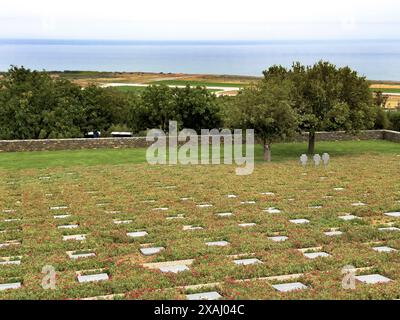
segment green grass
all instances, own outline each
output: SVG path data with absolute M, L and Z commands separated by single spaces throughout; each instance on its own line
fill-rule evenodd
M 0 168 L 9 169 L 42 168 L 82 166 L 129 164 L 145 163 L 146 149 L 142 148 L 133 148 L 131 149 L 108 149 L 86 150 L 62 151 L 22 152 L 4 153 L 0 153 Z M 392 142 L 376 140 L 377 141 L 354 141 L 332 142 L 318 142 L 316 146 L 316 152 L 321 154 L 327 152 L 333 157 L 353 155 L 370 154 L 400 154 L 400 144 Z M 306 152 L 308 146 L 304 143 L 277 143 L 272 146 L 272 156 L 274 162 L 279 162 L 298 159 L 301 154 Z M 262 146 L 257 145 L 255 149 L 255 158 L 256 162 L 262 162 L 263 156 L 263 151 Z
M 146 88 L 147 87 L 131 86 L 117 86 L 112 88 L 120 92 L 127 93 L 131 93 L 140 94 L 144 92 Z M 219 90 L 213 89 L 209 89 L 206 91 L 213 92 L 217 92 L 221 90 Z
M 140 94 L 145 91 L 146 87 L 130 86 L 117 86 L 115 87 L 111 87 L 115 90 L 116 90 L 120 92 L 127 93 L 133 93 Z
M 0 291 L 0 299 L 76 299 L 114 294 L 119 299 L 185 299 L 185 294 L 217 290 L 224 299 L 400 299 L 400 253 L 378 253 L 371 248 L 377 243 L 400 250 L 400 232 L 384 232 L 377 229 L 386 226 L 400 227 L 400 220 L 386 216 L 383 212 L 400 211 L 399 158 L 393 155 L 398 153 L 400 145 L 379 141 L 318 143 L 318 152 L 330 151 L 332 160 L 328 168 L 309 166 L 304 170 L 296 159 L 305 149 L 305 144 L 278 144 L 274 147 L 277 163 L 258 163 L 253 174 L 245 177 L 235 175 L 235 165 L 213 166 L 151 166 L 141 162 L 143 149 L 0 154 L 2 163 L 7 160 L 9 168 L 0 170 L 0 245 L 14 240 L 13 245 L 0 247 L 0 258 L 21 256 L 21 265 L 0 265 L 0 283 L 22 282 L 21 289 Z M 347 265 L 370 270 L 357 270 L 357 275 L 378 273 L 391 279 L 390 283 L 367 285 L 357 282 L 354 290 L 342 289 L 342 268 Z M 149 267 L 148 263 L 166 262 L 193 259 L 188 271 L 167 275 Z M 44 265 L 53 266 L 57 273 L 55 290 L 44 290 L 41 285 L 44 276 L 41 272 Z M 271 285 L 284 282 L 300 282 L 307 286 L 306 290 L 284 293 L 277 292 Z M 83 274 L 108 273 L 109 281 L 91 283 L 77 283 L 77 272 Z M 317 247 L 331 256 L 309 260 L 297 249 Z M 150 244 L 166 248 L 155 256 L 143 256 L 140 251 L 141 245 Z M 258 258 L 262 264 L 242 266 L 234 264 L 235 254 L 241 258 Z M 88 252 L 95 252 L 95 257 L 72 260 L 67 256 L 66 251 Z M 86 234 L 86 241 L 63 241 L 64 235 Z M 148 236 L 135 239 L 128 237 L 127 233 L 146 229 Z M 207 247 L 205 242 L 222 240 L 230 243 L 224 247 Z M 346 212 L 358 216 L 357 220 L 345 221 L 338 218 Z M 273 242 L 268 237 L 277 235 L 288 236 L 286 242 Z M 338 228 L 343 234 L 333 237 L 324 235 L 333 228 Z M 297 225 L 288 220 L 301 218 L 309 220 L 309 224 Z M 203 230 L 183 231 L 184 225 L 203 226 Z M 77 223 L 78 229 L 57 229 L 57 226 Z M 270 207 L 281 209 L 280 213 L 270 214 L 263 210 Z M 21 162 L 27 169 L 16 170 L 16 165 L 9 162 Z M 233 212 L 229 218 L 216 216 L 219 212 Z M 68 205 L 66 210 L 49 210 L 53 206 Z M 291 280 L 277 280 L 272 277 L 292 275 Z M 60 220 L 52 216 L 66 213 L 71 216 Z M 114 224 L 116 220 L 131 220 L 131 224 Z M 184 219 L 171 220 L 166 218 L 182 214 Z M 367 204 L 362 207 L 352 206 L 358 200 Z M 244 223 L 256 223 L 251 228 L 239 227 Z M 214 206 L 205 208 L 196 206 L 205 202 Z M 190 287 L 202 284 L 209 284 L 208 288 Z M 21 219 L 13 222 L 5 221 L 11 217 Z M 39 169 L 31 167 L 41 160 Z M 62 164 L 73 168 L 54 167 Z M 154 209 L 168 207 L 167 211 Z M 238 198 L 229 198 L 232 193 Z M 319 209 L 309 208 L 318 205 Z
M 244 87 L 248 85 L 248 84 L 229 83 L 219 82 L 208 82 L 200 81 L 180 80 L 161 80 L 159 81 L 155 81 L 150 83 L 153 84 L 161 84 L 170 85 L 183 86 L 188 84 L 192 86 L 203 86 L 210 87 L 214 86 L 221 87 L 228 87 L 226 88 L 233 87 Z
M 400 87 L 399 89 L 395 88 L 370 88 L 371 91 L 376 92 L 380 91 L 384 93 L 400 93 Z

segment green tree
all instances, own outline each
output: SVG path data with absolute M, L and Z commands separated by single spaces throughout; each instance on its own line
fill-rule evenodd
M 182 127 L 193 129 L 200 134 L 201 129 L 207 129 L 218 128 L 221 124 L 220 110 L 216 96 L 203 87 L 192 88 L 188 85 L 184 88 L 177 88 L 173 89 L 174 101 L 174 105 L 176 108 L 176 114 L 178 115 L 178 119 Z
M 141 96 L 142 98 L 142 107 L 138 111 L 141 116 L 146 115 L 148 128 L 159 128 L 164 131 L 168 131 L 169 123 L 170 120 L 177 120 L 178 122 L 177 116 L 176 107 L 174 103 L 173 90 L 165 85 L 149 85 L 144 91 Z
M 334 65 L 328 62 L 321 61 L 312 66 L 304 66 L 299 63 L 293 64 L 292 68 L 288 70 L 280 66 L 274 66 L 264 72 L 264 79 L 287 80 L 292 83 L 291 90 L 291 98 L 294 103 L 294 107 L 300 116 L 300 129 L 309 131 L 309 136 L 308 153 L 312 155 L 315 151 L 316 132 L 320 130 L 345 130 L 346 132 L 355 133 L 360 130 L 373 127 L 376 114 L 376 110 L 366 77 L 360 77 L 357 73 L 348 67 L 338 68 Z
M 126 116 L 129 111 L 126 96 L 114 89 L 105 89 L 94 85 L 91 85 L 83 90 L 82 91 L 82 100 L 83 116 L 80 125 L 81 131 L 85 133 L 90 131 L 97 130 L 103 132 L 107 132 L 112 125 L 125 124 L 127 120 Z
M 81 115 L 80 98 L 81 91 L 79 87 L 67 81 L 52 79 L 46 72 L 39 72 L 12 66 L 0 82 L 0 137 L 3 139 L 28 139 L 51 138 L 64 138 L 80 136 L 80 132 L 77 122 Z
M 286 80 L 280 81 L 268 79 L 264 80 L 253 86 L 241 90 L 228 111 L 229 117 L 228 121 L 232 127 L 250 128 L 254 129 L 257 137 L 262 141 L 264 148 L 264 161 L 271 161 L 271 144 L 278 140 L 284 140 L 294 134 L 298 126 L 298 118 L 296 113 L 292 107 L 292 102 L 290 98 L 290 83 Z

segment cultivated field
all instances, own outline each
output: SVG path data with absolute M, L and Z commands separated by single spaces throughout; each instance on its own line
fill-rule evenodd
M 75 299 L 95 297 L 122 299 L 185 299 L 189 293 L 216 292 L 224 299 L 400 299 L 400 254 L 385 247 L 400 249 L 400 218 L 389 212 L 400 212 L 400 143 L 370 142 L 318 143 L 319 153 L 329 151 L 333 160 L 327 168 L 310 165 L 305 169 L 296 161 L 305 144 L 276 144 L 274 151 L 277 162 L 271 164 L 257 163 L 254 174 L 243 177 L 235 176 L 235 166 L 150 166 L 143 162 L 144 150 L 98 150 L 86 151 L 0 154 L 0 284 L 12 284 L 19 288 L 0 291 L 1 299 Z M 44 290 L 41 285 L 44 276 L 41 272 L 44 265 L 54 266 L 56 273 L 56 290 Z M 356 268 L 355 289 L 342 289 L 342 268 L 348 264 Z M 280 292 L 277 284 L 295 283 L 300 290 Z M 372 279 L 359 276 L 380 274 L 379 280 L 387 283 L 362 283 Z M 89 282 L 94 279 L 104 279 L 96 282 Z

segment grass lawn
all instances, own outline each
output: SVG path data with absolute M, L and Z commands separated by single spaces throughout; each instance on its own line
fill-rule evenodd
M 395 88 L 370 88 L 371 91 L 375 92 L 380 91 L 386 93 L 400 93 L 400 87 L 399 89 Z
M 383 215 L 387 212 L 400 211 L 400 145 L 382 141 L 356 142 L 317 142 L 318 153 L 330 152 L 332 161 L 327 168 L 310 166 L 303 170 L 296 159 L 306 148 L 306 144 L 276 144 L 273 148 L 275 162 L 269 164 L 258 162 L 251 176 L 236 176 L 234 165 L 204 166 L 151 166 L 144 162 L 145 149 L 72 151 L 64 152 L 0 153 L 0 284 L 20 282 L 21 288 L 0 291 L 0 299 L 75 299 L 104 296 L 116 299 L 185 299 L 187 294 L 216 290 L 225 299 L 400 299 L 400 257 L 398 252 L 384 253 L 373 250 L 376 246 L 385 246 L 400 250 L 400 232 L 378 230 L 389 227 L 400 228 L 400 218 Z M 388 283 L 366 284 L 356 281 L 354 290 L 342 289 L 342 268 L 347 265 L 355 266 L 357 275 L 379 274 L 392 280 Z M 57 273 L 55 290 L 44 290 L 41 286 L 44 265 L 52 265 Z M 272 285 L 298 281 L 307 287 L 303 290 L 279 293 Z M 78 275 L 106 274 L 107 281 L 78 283 Z M 187 270 L 177 273 L 164 273 L 165 262 Z M 143 255 L 140 250 L 149 247 L 165 248 L 152 256 Z M 309 260 L 304 253 L 325 252 L 328 256 Z M 62 240 L 71 235 L 85 235 L 85 240 Z M 252 265 L 235 264 L 244 259 L 259 259 Z M 349 221 L 338 218 L 350 213 L 359 218 Z M 79 259 L 69 258 L 70 251 L 87 256 Z M 308 219 L 308 224 L 292 224 L 292 219 Z M 146 231 L 142 237 L 132 238 L 128 233 Z M 215 241 L 225 241 L 225 246 L 207 246 Z M 271 237 L 285 236 L 286 241 L 274 242 Z M 334 237 L 324 234 L 335 230 L 342 233 Z M 261 148 L 257 148 L 257 159 L 262 156 Z M 191 231 L 187 226 L 198 227 Z
M 146 162 L 146 149 L 136 148 L 134 149 L 107 149 L 87 150 L 65 151 L 22 152 L 4 153 L 0 153 L 0 169 L 18 169 L 35 168 L 42 169 L 56 167 L 90 166 L 97 165 L 137 164 Z M 386 141 L 377 140 L 375 141 L 361 141 L 355 142 L 351 141 L 333 142 L 318 142 L 316 146 L 316 152 L 321 154 L 327 152 L 332 156 L 343 156 L 367 154 L 400 154 L 400 144 Z M 306 152 L 307 148 L 307 143 L 277 143 L 272 146 L 272 152 L 273 162 L 280 162 L 290 160 L 297 160 L 301 154 Z M 263 151 L 262 146 L 257 145 L 255 149 L 255 160 L 259 163 L 263 161 Z

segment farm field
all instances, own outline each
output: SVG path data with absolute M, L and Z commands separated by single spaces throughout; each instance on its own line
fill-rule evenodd
M 114 161 L 116 154 L 133 150 L 93 150 L 91 159 L 102 153 L 115 152 L 94 163 L 84 164 L 89 151 L 53 152 L 60 161 L 47 160 L 46 166 L 1 165 L 0 174 L 0 286 L 13 284 L 17 288 L 0 291 L 0 299 L 186 299 L 191 294 L 210 292 L 222 299 L 400 299 L 400 255 L 400 220 L 394 212 L 400 212 L 399 144 L 372 141 L 340 143 L 317 143 L 319 150 L 331 152 L 331 162 L 328 167 L 300 166 L 294 153 L 305 147 L 300 143 L 295 151 L 289 151 L 288 144 L 276 145 L 277 161 L 271 164 L 257 163 L 253 175 L 241 177 L 235 175 L 235 166 L 151 166 L 143 162 L 140 149 L 131 163 Z M 41 272 L 44 265 L 53 266 L 57 273 L 55 290 L 44 290 L 41 286 L 43 276 Z M 355 267 L 355 289 L 342 289 L 343 266 Z M 39 153 L 21 154 L 21 163 L 36 162 Z M 0 154 L 1 164 L 20 158 L 14 154 Z M 379 280 L 388 282 L 372 284 L 367 275 L 380 275 Z M 290 282 L 300 290 L 282 292 Z M 348 155 L 343 155 L 352 148 L 358 150 Z M 69 154 L 72 160 L 67 166 Z
M 146 88 L 147 87 L 129 86 L 116 86 L 112 89 L 126 93 L 133 93 L 140 94 L 144 92 Z M 221 90 L 212 89 L 208 89 L 209 92 L 217 92 Z

